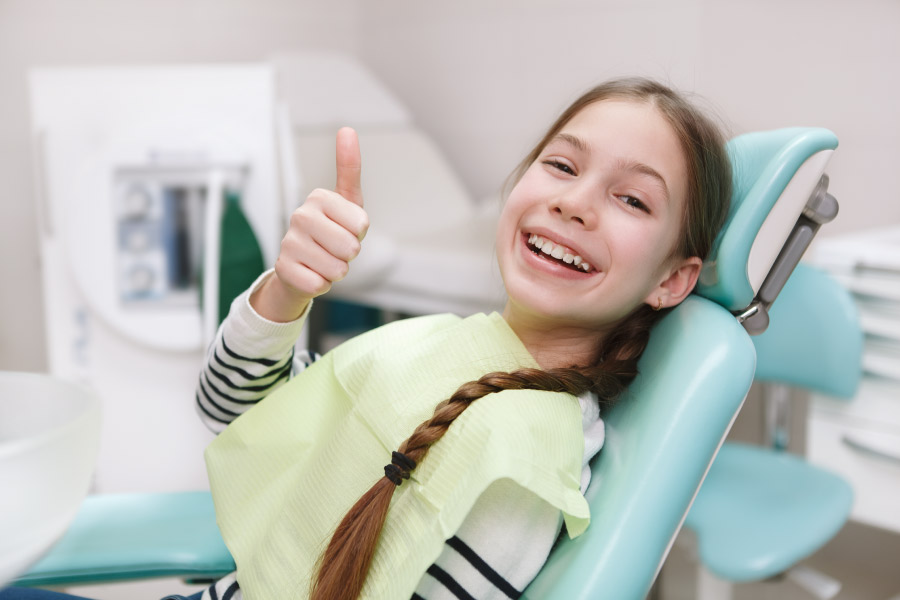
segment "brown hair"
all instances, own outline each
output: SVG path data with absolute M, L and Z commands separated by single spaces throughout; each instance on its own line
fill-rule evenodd
M 618 79 L 601 84 L 585 93 L 567 108 L 511 175 L 510 181 L 515 184 L 548 144 L 576 114 L 589 105 L 602 100 L 617 99 L 652 103 L 669 122 L 680 141 L 688 169 L 688 194 L 681 225 L 682 235 L 672 254 L 684 258 L 695 256 L 705 260 L 726 217 L 731 194 L 731 171 L 722 133 L 713 122 L 673 90 L 655 81 L 644 79 Z M 529 389 L 563 392 L 575 395 L 593 391 L 604 405 L 609 405 L 637 374 L 637 363 L 648 342 L 651 328 L 666 310 L 656 312 L 643 303 L 620 322 L 603 340 L 593 365 L 545 370 L 522 369 L 509 373 L 498 372 L 486 374 L 476 381 L 465 383 L 448 399 L 437 405 L 431 418 L 420 425 L 398 450 L 418 464 L 425 456 L 429 447 L 440 439 L 451 424 L 472 402 L 494 392 L 510 389 Z M 360 594 L 396 485 L 386 476 L 379 480 L 349 511 L 337 528 L 320 561 L 312 592 L 313 600 L 353 600 Z

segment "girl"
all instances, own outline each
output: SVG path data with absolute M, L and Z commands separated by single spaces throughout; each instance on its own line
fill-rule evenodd
M 691 291 L 729 206 L 731 175 L 720 132 L 707 119 L 670 89 L 645 79 L 611 81 L 586 93 L 567 109 L 515 171 L 497 232 L 497 256 L 509 300 L 501 319 L 541 369 L 514 364 L 497 374 L 486 368 L 474 374 L 475 381 L 454 380 L 445 397 L 435 397 L 429 406 L 435 414 L 396 448 L 400 454 L 380 481 L 350 510 L 315 569 L 313 598 L 354 598 L 365 588 L 367 567 L 379 540 L 379 529 L 398 483 L 415 475 L 415 466 L 469 404 L 486 394 L 516 388 L 562 391 L 578 396 L 584 442 L 579 457 L 581 493 L 591 476 L 587 464 L 603 443 L 603 424 L 598 414 L 634 376 L 652 324 Z M 354 134 L 344 129 L 338 135 L 338 180 L 335 192 L 316 190 L 294 214 L 273 274 L 265 275 L 232 309 L 201 380 L 197 400 L 203 417 L 216 430 L 284 380 L 290 349 L 311 301 L 345 276 L 368 226 L 359 185 L 360 162 Z M 490 483 L 448 538 L 433 563 L 414 574 L 414 598 L 516 598 L 541 568 L 562 524 L 560 509 L 506 476 Z M 405 359 L 391 346 L 379 346 L 377 351 L 394 356 L 386 369 L 393 370 Z M 399 374 L 389 382 L 390 393 L 400 395 Z M 220 597 L 236 581 L 231 577 L 218 585 Z M 285 413 L 285 407 L 272 407 L 272 420 Z M 410 344 L 408 332 L 400 337 L 403 346 Z M 238 566 L 242 586 L 249 582 Z M 334 522 L 350 507 L 345 504 Z M 221 470 L 233 476 L 230 465 Z
M 206 454 L 220 525 L 239 570 L 207 590 L 202 597 L 311 598 L 516 598 L 538 572 L 563 526 L 574 537 L 587 525 L 583 495 L 590 473 L 587 464 L 603 443 L 601 412 L 633 378 L 653 323 L 690 293 L 729 207 L 731 173 L 721 134 L 709 120 L 671 89 L 649 80 L 625 78 L 600 85 L 572 103 L 515 171 L 497 231 L 496 253 L 509 299 L 502 316 L 426 317 L 392 324 L 354 339 L 318 361 L 284 387 L 292 347 L 312 300 L 345 276 L 369 225 L 361 202 L 359 146 L 351 129 L 338 132 L 336 191 L 315 190 L 293 216 L 274 269 L 236 300 L 218 335 L 198 386 L 197 405 L 207 423 L 218 431 L 265 395 L 272 395 L 221 434 Z

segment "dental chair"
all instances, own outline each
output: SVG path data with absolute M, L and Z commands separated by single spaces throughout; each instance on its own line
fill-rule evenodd
M 592 465 L 593 477 L 586 496 L 591 507 L 592 523 L 586 532 L 575 540 L 562 539 L 540 574 L 524 592 L 523 598 L 609 598 L 637 600 L 646 596 L 706 474 L 750 387 L 755 369 L 755 349 L 748 333 L 765 330 L 769 309 L 819 225 L 835 216 L 837 205 L 818 182 L 837 139 L 822 129 L 790 129 L 740 136 L 727 145 L 735 170 L 735 196 L 728 220 L 704 269 L 698 291 L 658 323 L 639 365 L 641 373 L 613 409 L 606 414 L 606 446 Z M 208 494 L 184 494 L 144 497 L 88 498 L 75 524 L 54 550 L 17 581 L 17 585 L 56 585 L 154 575 L 218 576 L 235 568 L 216 531 Z M 175 519 L 182 519 L 161 541 L 155 532 Z M 127 505 L 144 501 L 144 509 L 135 517 Z M 205 529 L 206 534 L 186 529 L 189 523 Z

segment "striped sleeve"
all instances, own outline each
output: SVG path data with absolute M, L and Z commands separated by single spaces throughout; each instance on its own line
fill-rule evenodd
M 298 320 L 287 323 L 276 323 L 259 316 L 250 305 L 249 296 L 272 272 L 263 275 L 246 291 L 235 299 L 213 342 L 208 350 L 195 391 L 195 405 L 202 421 L 214 432 L 220 432 L 232 421 L 267 395 L 285 383 L 291 375 L 311 363 L 314 357 L 306 352 L 294 356 L 294 345 L 301 333 L 309 307 Z

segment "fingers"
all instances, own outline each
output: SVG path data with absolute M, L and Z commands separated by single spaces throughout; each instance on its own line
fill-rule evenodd
M 289 230 L 283 240 L 276 268 L 277 277 L 287 286 L 304 296 L 314 298 L 328 291 L 333 283 L 342 280 L 349 272 L 349 262 L 360 253 L 360 243 L 368 228 L 368 217 L 363 209 L 334 192 L 318 189 L 312 192 L 304 204 L 291 215 Z
M 363 207 L 363 199 L 361 187 L 361 158 L 357 133 L 351 128 L 345 127 L 338 130 L 336 142 L 336 167 L 337 173 L 335 191 L 342 196 L 359 207 Z
M 335 223 L 356 237 L 357 241 L 362 241 L 366 235 L 369 225 L 368 215 L 365 210 L 354 204 L 347 202 L 344 198 L 333 192 L 316 188 L 307 198 L 306 202 L 292 216 L 292 221 L 297 217 L 314 219 L 310 223 L 301 222 L 312 234 L 316 231 L 310 228 L 317 226 L 322 222 L 318 217 L 318 213 Z
M 308 237 L 294 236 L 289 235 L 282 241 L 282 251 L 276 263 L 276 273 L 282 282 L 305 297 L 314 298 L 329 291 L 333 283 L 341 280 L 348 274 L 349 263 L 334 256 Z
M 345 261 L 349 261 L 356 257 L 360 250 L 360 238 L 365 232 L 365 224 L 357 224 L 359 220 L 356 215 L 350 215 L 353 220 L 354 225 L 347 225 L 346 221 L 350 219 L 345 215 L 339 215 L 346 222 L 342 223 L 332 215 L 341 211 L 333 207 L 327 206 L 320 210 L 299 210 L 295 212 L 291 219 L 292 230 L 297 232 L 300 237 L 307 238 L 313 241 L 337 259 Z M 350 205 L 340 198 L 338 205 L 343 204 L 359 210 L 355 205 Z
M 277 278 L 280 283 L 307 300 L 323 295 L 329 291 L 332 284 L 319 274 L 300 263 L 287 260 L 280 256 L 276 262 L 274 271 Z

